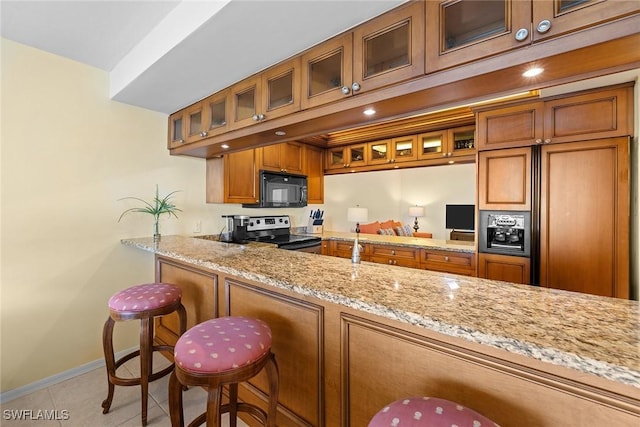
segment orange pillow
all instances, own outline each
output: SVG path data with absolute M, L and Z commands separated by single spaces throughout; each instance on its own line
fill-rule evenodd
M 395 226 L 396 222 L 393 220 L 391 219 L 384 222 L 380 223 L 380 228 L 385 229 L 393 229 L 396 225 Z
M 361 233 L 370 234 L 377 234 L 379 229 L 381 228 L 379 223 L 380 222 L 376 221 L 375 222 L 367 224 L 360 224 L 359 228 Z

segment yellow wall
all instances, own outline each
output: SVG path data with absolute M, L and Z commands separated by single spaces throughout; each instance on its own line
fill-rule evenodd
M 151 199 L 158 183 L 161 193 L 181 189 L 175 200 L 184 213 L 177 219 L 163 219 L 160 232 L 168 234 L 192 232 L 194 219 L 212 215 L 204 202 L 205 163 L 201 159 L 170 157 L 166 149 L 166 115 L 112 101 L 108 97 L 108 74 L 101 70 L 2 39 L 1 124 L 1 333 L 1 391 L 7 391 L 102 358 L 101 328 L 108 314 L 107 299 L 116 291 L 129 285 L 153 280 L 153 255 L 122 246 L 119 238 L 152 235 L 152 221 L 147 215 L 133 214 L 118 222 L 119 213 L 131 205 L 117 199 L 130 195 Z M 133 347 L 137 339 L 137 324 L 130 322 L 117 330 L 116 350 Z

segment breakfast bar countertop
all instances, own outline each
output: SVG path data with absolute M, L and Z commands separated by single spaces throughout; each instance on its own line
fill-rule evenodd
M 154 243 L 152 238 L 122 239 L 122 244 L 178 260 L 202 268 L 236 276 L 415 326 L 596 376 L 640 389 L 640 302 L 603 297 L 457 275 L 364 262 L 355 265 L 346 259 L 278 249 L 274 246 L 232 244 L 180 236 L 162 236 L 161 242 Z

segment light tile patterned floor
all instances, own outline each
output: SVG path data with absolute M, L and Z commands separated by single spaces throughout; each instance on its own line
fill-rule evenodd
M 98 427 L 141 426 L 140 386 L 125 387 L 116 386 L 112 405 L 108 414 L 102 414 L 101 404 L 107 394 L 107 380 L 105 367 L 101 367 L 92 371 L 2 404 L 0 423 L 2 427 L 24 426 L 51 427 Z M 168 389 L 169 375 L 149 385 L 148 426 L 170 427 L 168 400 Z M 186 425 L 206 409 L 206 391 L 199 387 L 194 387 L 182 393 Z M 136 357 L 122 366 L 118 371 L 118 375 L 125 377 L 137 376 L 139 369 L 139 362 Z M 157 371 L 169 363 L 161 356 L 154 353 L 154 371 Z M 42 411 L 47 411 L 47 415 L 57 416 L 58 420 L 45 420 Z M 13 419 L 18 410 L 23 414 L 23 420 Z M 223 418 L 223 426 L 228 425 L 228 413 Z M 248 426 L 239 419 L 238 427 Z

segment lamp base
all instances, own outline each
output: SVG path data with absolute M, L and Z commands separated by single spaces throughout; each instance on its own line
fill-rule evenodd
M 413 229 L 414 229 L 416 233 L 417 232 L 419 228 L 417 217 L 415 217 Z

